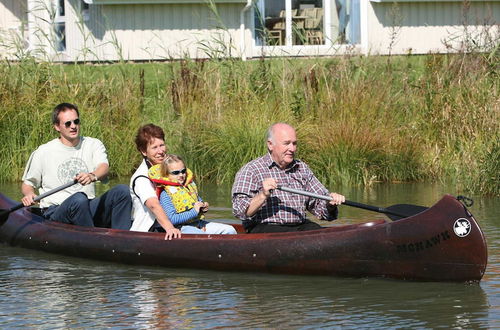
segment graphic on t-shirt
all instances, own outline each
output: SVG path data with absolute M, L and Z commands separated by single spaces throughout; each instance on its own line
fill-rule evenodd
M 59 165 L 57 173 L 59 181 L 63 183 L 69 182 L 79 173 L 85 173 L 89 172 L 88 168 L 86 164 L 81 158 L 71 157 Z M 77 191 L 81 188 L 81 184 L 76 184 L 69 188 L 69 189 Z

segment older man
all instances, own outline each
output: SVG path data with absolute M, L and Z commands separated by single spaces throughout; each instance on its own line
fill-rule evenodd
M 267 138 L 268 153 L 265 155 L 246 164 L 236 175 L 232 191 L 233 212 L 235 216 L 241 219 L 246 230 L 251 233 L 301 231 L 318 229 L 323 228 L 318 224 L 306 219 L 306 209 L 320 219 L 330 221 L 336 219 L 338 214 L 337 206 L 345 201 L 345 197 L 336 193 L 330 193 L 319 181 L 305 163 L 295 158 L 295 153 L 297 149 L 297 139 L 295 129 L 286 123 L 276 123 L 269 128 Z M 325 195 L 330 194 L 332 200 L 328 203 L 322 200 L 314 199 L 277 190 L 279 185 Z
M 55 107 L 52 113 L 52 121 L 54 129 L 59 133 L 59 137 L 39 146 L 30 156 L 23 176 L 21 190 L 24 196 L 21 200 L 25 206 L 32 205 L 36 196 L 35 189 L 39 189 L 41 193 L 51 190 L 72 180 L 77 180 L 78 184 L 43 199 L 40 204 L 45 218 L 55 221 L 89 227 L 96 226 L 128 230 L 131 225 L 131 199 L 126 185 L 117 185 L 99 197 L 95 196 L 95 182 L 107 176 L 109 168 L 106 150 L 101 141 L 95 138 L 80 136 L 81 122 L 77 106 L 69 103 L 61 103 Z

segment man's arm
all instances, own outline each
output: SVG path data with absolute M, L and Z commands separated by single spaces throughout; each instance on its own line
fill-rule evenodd
M 250 209 L 250 203 L 257 195 L 258 189 L 256 183 L 254 183 L 254 175 L 248 168 L 248 166 L 245 166 L 236 174 L 232 189 L 232 207 L 234 216 L 243 221 L 249 219 L 247 213 L 254 215 L 257 210 L 261 207 L 265 200 L 261 195 L 262 200 L 260 204 L 257 198 L 254 201 L 254 206 Z
M 270 197 L 272 190 L 277 189 L 277 183 L 275 179 L 271 178 L 265 178 L 262 183 L 262 190 L 250 200 L 250 203 L 245 213 L 246 217 L 251 217 L 257 213 L 261 208 L 264 204 L 268 197 Z
M 36 194 L 35 187 L 40 187 L 42 180 L 42 172 L 41 165 L 42 161 L 40 158 L 40 153 L 37 149 L 31 153 L 26 165 L 23 175 L 22 180 L 21 191 L 23 195 L 22 202 L 24 206 L 30 206 L 34 204 L 34 199 L 37 195 Z

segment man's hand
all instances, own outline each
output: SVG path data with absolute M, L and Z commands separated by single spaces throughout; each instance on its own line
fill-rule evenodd
M 262 185 L 262 191 L 265 197 L 269 197 L 274 189 L 277 189 L 277 183 L 275 179 L 273 178 L 267 178 L 263 180 Z
M 338 205 L 339 205 L 345 202 L 345 196 L 335 193 L 330 193 L 330 195 L 332 198 L 332 200 L 328 203 L 335 206 Z
M 37 195 L 33 193 L 28 193 L 30 194 L 25 195 L 21 200 L 23 204 L 23 205 L 27 207 L 32 205 L 35 204 L 34 199 Z
M 75 180 L 76 180 L 82 185 L 87 185 L 93 182 L 97 181 L 97 176 L 93 173 L 83 173 L 83 172 L 76 175 Z
M 273 190 L 278 188 L 277 181 L 273 178 L 267 178 L 262 181 L 262 190 L 256 195 L 251 199 L 250 204 L 247 209 L 245 213 L 247 217 L 253 216 L 262 206 L 266 202 L 267 198 L 271 196 Z

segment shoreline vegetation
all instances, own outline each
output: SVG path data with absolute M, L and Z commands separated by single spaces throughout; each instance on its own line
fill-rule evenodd
M 198 61 L 194 60 L 160 63 L 119 63 L 104 65 L 40 63 L 28 58 L 15 62 L 3 61 L 0 65 L 0 182 L 20 180 L 29 155 L 39 145 L 57 137 L 50 122 L 50 114 L 54 106 L 62 102 L 74 103 L 80 108 L 83 134 L 101 139 L 107 147 L 113 177 L 129 177 L 141 159 L 132 142 L 139 126 L 151 122 L 164 128 L 169 152 L 182 154 L 202 182 L 231 183 L 235 174 L 244 163 L 265 153 L 265 133 L 269 125 L 280 120 L 297 127 L 299 142 L 298 157 L 306 161 L 325 185 L 370 185 L 380 182 L 451 181 L 463 192 L 500 196 L 500 102 L 499 55 L 497 49 L 489 54 L 458 54 L 414 56 L 350 56 L 311 59 L 279 58 L 243 62 L 235 59 Z

